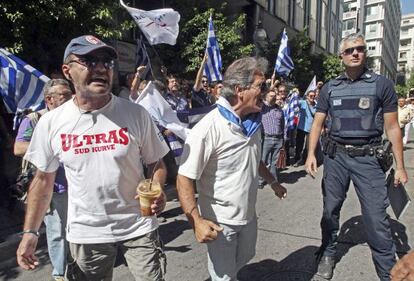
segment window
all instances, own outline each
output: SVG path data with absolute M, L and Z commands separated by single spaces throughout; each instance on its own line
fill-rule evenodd
M 366 24 L 365 30 L 366 34 L 375 34 L 377 31 L 377 24 L 368 24 L 367 26 Z
M 376 47 L 377 46 L 368 46 L 368 50 L 371 51 L 375 51 Z
M 403 24 L 407 24 L 410 23 L 410 20 L 403 20 Z
M 370 6 L 366 8 L 366 15 L 369 16 L 377 15 L 379 10 L 378 7 L 379 6 Z
M 409 31 L 409 29 L 407 28 L 401 28 L 401 34 L 404 35 L 408 35 Z
M 400 59 L 406 59 L 407 57 L 407 52 L 401 52 L 399 56 Z
M 407 47 L 411 45 L 411 40 L 409 39 L 405 40 L 401 40 L 400 43 L 401 47 Z
M 267 3 L 267 9 L 270 14 L 274 14 L 274 4 L 275 0 L 268 0 Z
M 356 27 L 356 19 L 351 19 L 343 22 L 344 26 L 344 30 L 348 30 L 353 29 Z

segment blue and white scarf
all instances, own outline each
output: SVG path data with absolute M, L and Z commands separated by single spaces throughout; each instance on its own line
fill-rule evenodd
M 243 120 L 239 117 L 233 109 L 229 102 L 224 98 L 220 97 L 216 102 L 219 111 L 222 116 L 227 120 L 231 122 L 240 128 L 244 135 L 251 137 L 261 126 L 261 114 L 260 112 L 247 115 Z

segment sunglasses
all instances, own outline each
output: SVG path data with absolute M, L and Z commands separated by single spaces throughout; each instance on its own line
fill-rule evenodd
M 366 50 L 366 46 L 355 46 L 357 47 L 353 47 L 345 49 L 342 53 L 342 54 L 346 55 L 350 55 L 354 53 L 354 49 L 355 51 L 356 49 L 357 53 L 364 53 Z
M 109 70 L 114 68 L 115 64 L 115 62 L 112 58 L 108 57 L 101 57 L 87 56 L 83 56 L 85 57 L 80 57 L 79 56 L 77 60 L 70 60 L 69 63 L 73 63 L 74 62 L 84 66 L 88 68 L 89 69 L 93 69 L 101 62 L 105 68 L 105 69 Z
M 200 82 L 204 83 L 208 83 L 208 80 L 203 80 Z

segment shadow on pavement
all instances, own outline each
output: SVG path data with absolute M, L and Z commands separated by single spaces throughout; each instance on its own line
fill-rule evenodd
M 309 281 L 314 280 L 314 275 L 316 272 L 316 253 L 319 248 L 315 246 L 307 246 L 292 253 L 282 260 L 278 261 L 268 259 L 255 263 L 244 266 L 238 273 L 238 277 L 240 281 L 248 281 L 252 280 L 259 281 L 286 281 L 290 280 L 305 281 Z M 361 216 L 355 216 L 345 222 L 341 228 L 338 236 L 338 240 L 336 262 L 338 263 L 349 251 L 353 247 L 367 242 L 366 235 Z M 390 219 L 391 229 L 394 241 L 396 245 L 397 252 L 400 257 L 410 250 L 406 233 L 406 227 L 396 220 Z
M 238 279 L 241 281 L 249 281 L 253 280 L 258 281 L 277 281 L 298 280 L 302 281 L 305 280 L 310 281 L 315 273 L 316 272 L 315 259 L 315 253 L 319 248 L 315 246 L 307 246 L 292 253 L 282 260 L 280 261 L 276 261 L 271 259 L 267 259 L 262 261 L 244 266 L 238 273 Z
M 343 256 L 345 256 L 351 248 L 359 244 L 367 243 L 367 236 L 364 225 L 363 226 L 362 216 L 355 216 L 346 221 L 342 226 L 340 231 L 338 235 L 337 256 L 337 263 L 341 260 Z M 396 248 L 398 256 L 400 257 L 407 253 L 410 249 L 408 242 L 408 238 L 406 232 L 406 227 L 399 222 L 390 218 L 390 222 L 392 234 Z
M 174 240 L 182 234 L 187 230 L 191 229 L 189 223 L 185 220 L 174 219 L 173 221 L 166 223 L 160 224 L 159 231 L 162 240 L 163 240 L 164 244 L 168 244 L 170 242 Z M 184 246 L 176 247 L 168 247 L 170 246 L 165 247 L 166 252 L 167 251 L 171 251 L 186 252 L 190 250 L 189 246 L 187 245 L 182 245 Z
M 296 183 L 299 179 L 306 176 L 307 174 L 305 170 L 293 171 L 292 171 L 288 169 L 283 171 L 282 170 L 279 174 L 280 180 L 281 183 L 290 184 Z
M 3 268 L 0 269 L 0 280 L 4 281 L 13 280 L 19 280 L 19 276 L 22 269 L 20 269 L 16 261 L 16 264 Z M 48 255 L 47 250 L 44 249 L 36 251 L 36 255 L 39 260 L 39 266 L 34 270 L 36 271 L 40 271 L 42 270 L 44 266 L 48 265 L 50 263 Z

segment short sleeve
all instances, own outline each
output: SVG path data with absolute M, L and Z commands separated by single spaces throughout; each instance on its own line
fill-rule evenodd
M 327 113 L 329 109 L 329 82 L 328 82 L 321 88 L 319 96 L 316 107 L 316 112 Z
M 30 162 L 37 167 L 40 171 L 49 173 L 54 172 L 58 169 L 59 165 L 59 160 L 56 153 L 53 150 L 50 137 L 47 118 L 41 118 L 37 124 L 34 130 L 33 135 L 26 153 L 24 159 Z
M 20 124 L 17 135 L 16 136 L 16 142 L 30 142 L 32 137 L 34 128 L 33 128 L 31 120 L 27 117 L 25 117 Z
M 183 148 L 183 152 L 181 156 L 180 165 L 179 169 L 178 174 L 188 177 L 188 178 L 198 180 L 201 176 L 206 165 L 209 160 L 212 153 L 212 146 L 211 139 L 206 132 L 203 134 L 198 133 L 197 127 L 194 127 L 187 138 Z M 204 130 L 209 131 L 204 127 Z M 199 129 L 202 126 L 198 126 Z
M 142 111 L 141 121 L 144 126 L 145 130 L 142 135 L 141 144 L 142 142 L 141 153 L 142 157 L 145 164 L 151 164 L 156 162 L 163 157 L 168 153 L 169 149 L 162 135 L 153 121 L 147 111 L 142 108 L 141 113 Z
M 389 80 L 384 78 L 379 81 L 379 87 L 380 93 L 382 97 L 382 105 L 383 111 L 384 113 L 391 112 L 397 112 L 398 108 L 398 98 L 396 92 L 395 92 L 393 83 Z

